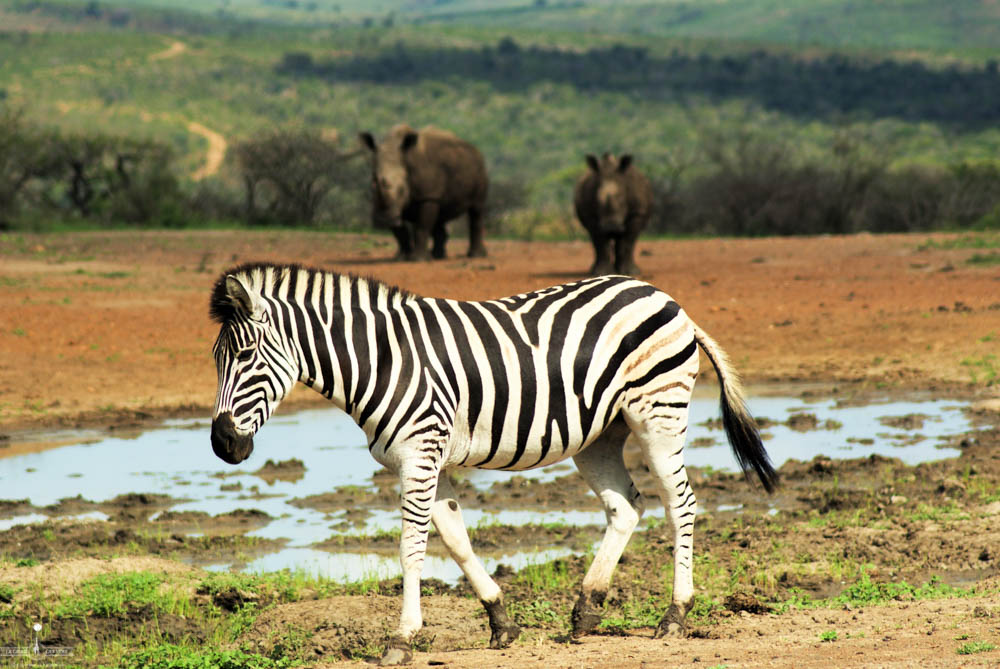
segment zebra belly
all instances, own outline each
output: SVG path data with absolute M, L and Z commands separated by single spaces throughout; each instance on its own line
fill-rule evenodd
M 601 411 L 607 414 L 607 420 L 593 421 L 585 433 L 584 421 L 579 420 L 579 411 L 574 409 L 572 416 L 535 413 L 535 419 L 529 425 L 526 421 L 519 426 L 518 416 L 508 416 L 502 424 L 501 433 L 496 436 L 490 425 L 479 425 L 470 438 L 467 430 L 457 429 L 453 435 L 447 465 L 488 469 L 499 469 L 521 471 L 550 465 L 572 457 L 592 443 L 608 426 L 618 413 L 618 406 Z

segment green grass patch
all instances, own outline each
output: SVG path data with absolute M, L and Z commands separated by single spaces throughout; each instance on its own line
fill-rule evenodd
M 772 609 L 775 613 L 782 614 L 794 610 L 817 608 L 822 605 L 822 601 L 816 600 L 806 593 L 802 592 L 800 588 L 792 588 L 789 596 L 783 600 L 772 605 Z
M 844 589 L 831 603 L 836 604 L 849 604 L 853 606 L 861 606 L 883 604 L 890 601 L 901 600 L 935 599 L 972 596 L 974 591 L 956 587 L 942 582 L 938 576 L 934 576 L 931 580 L 919 586 L 914 586 L 904 581 L 885 583 L 873 582 L 865 570 L 856 582 Z
M 977 253 L 966 259 L 966 263 L 968 264 L 980 266 L 987 266 L 1000 265 L 1000 253 L 996 252 L 989 253 Z
M 17 591 L 17 589 L 10 585 L 0 583 L 0 603 L 11 603 Z
M 918 251 L 934 249 L 946 250 L 965 249 L 993 249 L 1000 248 L 1000 234 L 993 232 L 986 232 L 982 233 L 970 233 L 949 239 L 939 240 L 929 239 L 917 247 Z
M 973 383 L 976 384 L 984 384 L 988 386 L 992 386 L 1000 380 L 1000 363 L 996 354 L 987 354 L 978 358 L 966 358 L 962 360 L 960 364 L 968 369 Z
M 557 560 L 535 565 L 529 565 L 516 574 L 515 582 L 528 587 L 534 592 L 549 592 L 557 590 L 569 590 L 576 587 L 576 577 L 570 574 L 567 563 L 563 560 Z
M 89 276 L 110 279 L 114 279 L 127 278 L 133 276 L 133 272 L 119 271 L 93 272 L 82 268 L 78 268 L 72 272 L 72 274 L 84 276 Z
M 985 641 L 972 641 L 964 644 L 957 649 L 955 653 L 962 655 L 968 655 L 991 651 L 997 647 L 996 645 Z
M 171 644 L 162 644 L 149 649 L 128 653 L 122 658 L 118 666 L 124 669 L 282 669 L 300 664 L 286 657 L 275 659 L 257 654 L 252 654 L 239 650 L 209 650 L 197 649 Z
M 840 608 L 846 604 L 855 607 L 882 605 L 892 601 L 901 601 L 971 597 L 977 594 L 973 589 L 966 589 L 950 585 L 941 581 L 940 577 L 935 576 L 923 584 L 914 586 L 904 581 L 884 583 L 872 581 L 867 569 L 862 569 L 859 577 L 834 598 L 816 599 L 796 588 L 782 601 L 772 603 L 772 610 L 776 613 L 781 614 L 793 610 L 823 608 Z
M 286 569 L 276 572 L 256 574 L 221 572 L 213 572 L 197 584 L 197 592 L 213 596 L 231 591 L 250 593 L 266 601 L 285 603 L 299 601 L 303 590 L 307 588 L 313 591 L 324 591 L 329 589 L 325 582 L 314 579 L 305 573 Z
M 932 506 L 925 503 L 921 502 L 909 516 L 911 520 L 918 521 L 949 522 L 964 520 L 968 519 L 969 515 L 961 507 L 954 503 L 941 506 Z
M 65 599 L 56 606 L 53 614 L 58 617 L 85 617 L 90 616 L 109 617 L 126 614 L 131 607 L 151 606 L 157 610 L 169 613 L 184 615 L 191 613 L 193 609 L 190 599 L 176 594 L 176 589 L 160 589 L 165 580 L 163 576 L 145 572 L 128 572 L 121 574 L 107 574 L 98 576 L 81 584 L 77 593 Z
M 656 627 L 660 620 L 666 607 L 658 597 L 649 596 L 644 600 L 628 600 L 622 603 L 622 616 L 605 617 L 600 624 L 600 629 L 610 631 L 622 631 L 630 629 Z
M 547 627 L 558 624 L 564 616 L 562 612 L 556 611 L 551 602 L 545 599 L 538 599 L 530 601 L 511 601 L 506 604 L 509 615 L 520 625 L 524 627 Z

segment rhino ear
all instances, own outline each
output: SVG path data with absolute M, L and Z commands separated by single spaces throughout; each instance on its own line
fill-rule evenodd
M 226 292 L 229 299 L 234 306 L 245 316 L 251 316 L 257 313 L 259 309 L 259 303 L 255 294 L 249 290 L 243 282 L 237 277 L 233 275 L 227 275 L 226 280 Z
M 625 154 L 620 157 L 618 165 L 618 172 L 625 172 L 632 164 L 633 160 L 633 156 L 630 154 Z
M 374 136 L 369 132 L 365 131 L 358 134 L 361 141 L 361 143 L 371 151 L 374 152 L 376 151 L 376 142 Z
M 595 172 L 599 172 L 599 164 L 597 158 L 592 154 L 586 154 L 585 159 L 587 164 L 590 169 Z
M 418 134 L 414 131 L 410 131 L 405 134 L 402 140 L 401 145 L 401 149 L 405 152 L 409 150 L 416 145 L 418 138 Z

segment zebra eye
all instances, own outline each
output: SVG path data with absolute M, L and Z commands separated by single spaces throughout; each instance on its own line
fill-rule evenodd
M 251 348 L 240 350 L 237 355 L 237 359 L 241 362 L 246 362 L 250 360 L 253 356 L 253 349 Z

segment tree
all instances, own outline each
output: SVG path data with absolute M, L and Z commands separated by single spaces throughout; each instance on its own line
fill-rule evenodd
M 258 139 L 245 140 L 234 147 L 234 155 L 245 184 L 246 194 L 246 214 L 249 222 L 261 222 L 269 220 L 288 225 L 313 224 L 326 196 L 338 184 L 356 179 L 351 173 L 353 167 L 351 159 L 360 154 L 360 150 L 343 154 L 335 140 L 325 138 L 318 130 L 304 130 L 276 129 Z
M 43 179 L 58 171 L 59 161 L 51 133 L 44 132 L 26 123 L 23 119 L 23 112 L 0 105 L 0 229 L 9 227 L 23 201 L 25 192 L 32 181 Z

